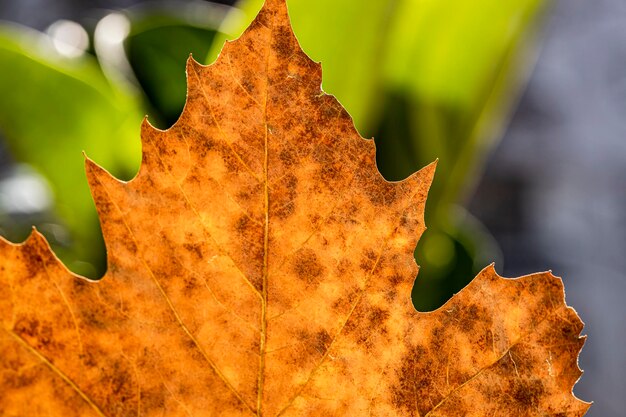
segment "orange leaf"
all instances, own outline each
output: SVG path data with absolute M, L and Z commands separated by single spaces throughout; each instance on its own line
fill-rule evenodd
M 71 274 L 58 260 L 37 231 L 22 246 L 0 241 L 0 415 L 5 416 L 430 416 L 583 416 L 588 406 L 570 393 L 580 374 L 577 364 L 582 324 L 575 312 L 565 305 L 561 281 L 547 273 L 511 280 L 501 279 L 490 266 L 452 300 L 434 313 L 416 313 L 409 296 L 417 270 L 412 252 L 424 228 L 424 203 L 436 166 L 430 165 L 403 182 L 388 183 L 376 169 L 374 142 L 359 137 L 348 114 L 333 97 L 321 92 L 321 68 L 302 52 L 291 30 L 284 0 L 269 0 L 242 38 L 226 45 L 215 65 L 205 67 L 189 59 L 187 104 L 178 123 L 162 132 L 143 122 L 143 163 L 135 180 L 122 183 L 87 159 L 87 175 L 100 216 L 108 252 L 108 273 L 95 283 Z

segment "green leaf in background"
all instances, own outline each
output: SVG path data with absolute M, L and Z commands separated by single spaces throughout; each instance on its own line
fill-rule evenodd
M 95 211 L 84 173 L 84 163 L 81 150 L 119 178 L 130 179 L 138 169 L 140 158 L 139 129 L 142 113 L 138 100 L 124 91 L 110 84 L 102 74 L 95 59 L 89 56 L 70 59 L 55 54 L 47 36 L 26 28 L 3 24 L 0 28 L 0 95 L 4 98 L 0 102 L 0 129 L 14 157 L 20 162 L 29 164 L 49 181 L 54 195 L 56 215 L 69 232 L 70 242 L 60 242 L 54 233 L 46 233 L 49 228 L 45 225 L 38 225 L 52 242 L 58 255 L 75 272 L 96 278 L 104 269 L 104 249 Z M 26 236 L 10 235 L 11 239 L 22 239 Z
M 185 103 L 186 93 L 185 66 L 187 58 L 191 54 L 198 60 L 202 60 L 208 53 L 218 28 L 224 17 L 232 8 L 203 1 L 201 2 L 161 2 L 157 4 L 147 3 L 139 7 L 131 8 L 126 11 L 131 24 L 131 30 L 124 43 L 126 54 L 135 76 L 146 96 L 150 107 L 149 111 L 151 122 L 160 128 L 167 128 L 177 120 Z
M 324 90 L 338 98 L 353 117 L 357 127 L 365 137 L 376 136 L 378 167 L 388 180 L 400 180 L 433 160 L 439 159 L 435 181 L 429 195 L 426 217 L 428 228 L 416 251 L 421 270 L 413 295 L 416 306 L 422 311 L 438 307 L 463 286 L 485 265 L 487 259 L 497 259 L 500 253 L 489 233 L 462 208 L 464 198 L 477 180 L 486 157 L 500 136 L 534 63 L 537 35 L 550 0 L 514 0 L 506 2 L 495 0 L 400 0 L 369 2 L 346 0 L 339 2 L 332 0 L 289 0 L 288 4 L 295 32 L 304 50 L 314 59 L 322 62 L 324 73 Z M 222 30 L 227 36 L 217 37 L 207 60 L 213 62 L 225 39 L 238 37 L 260 8 L 262 0 L 242 0 L 238 5 L 241 9 L 227 18 Z

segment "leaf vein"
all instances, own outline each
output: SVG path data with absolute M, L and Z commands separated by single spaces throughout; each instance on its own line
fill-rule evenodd
M 532 330 L 519 337 L 500 357 L 492 363 L 485 366 L 478 371 L 464 382 L 452 390 L 426 413 L 424 417 L 428 417 L 433 412 L 447 401 L 457 392 L 477 378 L 485 371 L 489 370 L 507 356 L 510 355 L 511 350 L 521 343 L 525 339 L 534 333 L 539 325 L 546 321 L 546 320 L 557 313 L 554 309 L 548 314 L 544 315 L 540 321 L 536 324 Z M 516 372 L 518 368 L 515 366 Z
M 75 391 L 96 413 L 99 417 L 107 417 L 104 413 L 89 397 L 86 393 L 82 391 L 78 385 L 74 382 L 49 360 L 40 352 L 29 344 L 21 337 L 13 331 L 3 328 L 4 331 L 17 343 L 24 349 L 36 357 Z
M 172 173 L 164 165 L 165 169 L 172 178 L 177 185 L 177 187 L 182 196 L 189 207 L 193 212 L 198 219 L 200 224 L 202 228 L 205 233 L 214 244 L 219 253 L 227 257 L 232 263 L 240 274 L 242 278 L 253 291 L 260 296 L 262 295 L 259 292 L 237 264 L 232 256 L 217 242 L 208 229 L 205 224 L 197 209 L 191 202 L 181 185 L 176 182 L 174 177 Z M 162 163 L 161 157 L 157 151 L 157 156 Z
M 206 361 L 220 379 L 233 394 L 249 411 L 254 411 L 245 401 L 241 395 L 226 378 L 216 365 L 210 358 L 184 323 L 178 312 L 174 306 L 171 300 L 163 288 L 143 256 L 139 256 L 139 258 L 151 277 L 157 288 L 166 302 L 170 310 L 183 331 L 190 339 Z M 128 231 L 138 249 L 140 247 L 134 234 L 124 218 L 123 213 L 114 200 L 110 196 L 103 183 L 96 178 L 96 180 L 102 188 L 110 201 L 120 213 L 122 222 Z

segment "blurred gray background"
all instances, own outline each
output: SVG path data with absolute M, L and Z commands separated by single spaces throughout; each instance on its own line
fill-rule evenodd
M 503 141 L 491 157 L 485 174 L 471 204 L 471 211 L 481 219 L 495 236 L 504 253 L 504 264 L 496 267 L 505 276 L 516 276 L 534 271 L 550 269 L 564 280 L 569 304 L 574 306 L 586 324 L 587 341 L 580 358 L 580 365 L 586 372 L 574 390 L 579 397 L 596 402 L 587 415 L 594 417 L 626 415 L 626 275 L 626 0 L 561 0 L 557 5 L 549 24 L 543 49 L 529 85 Z
M 542 51 L 530 82 L 503 140 L 490 158 L 483 176 L 469 204 L 470 211 L 485 224 L 502 248 L 504 263 L 495 266 L 500 274 L 511 277 L 549 269 L 565 280 L 568 303 L 574 306 L 586 324 L 585 332 L 589 337 L 579 362 L 585 373 L 574 392 L 581 398 L 595 402 L 588 415 L 592 417 L 626 415 L 626 310 L 624 300 L 626 288 L 626 0 L 562 0 L 557 2 L 548 25 Z M 70 1 L 23 0 L 17 1 L 0 0 L 0 19 L 16 21 L 42 30 L 58 19 L 84 19 L 84 10 L 96 7 L 125 7 L 135 2 L 130 0 Z M 0 166 L 5 168 L 9 163 L 6 155 L 0 150 Z

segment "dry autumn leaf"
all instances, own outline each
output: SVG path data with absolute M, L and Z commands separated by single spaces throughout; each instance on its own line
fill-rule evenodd
M 432 313 L 416 313 L 409 296 L 417 270 L 412 253 L 423 228 L 424 205 L 435 167 L 430 165 L 401 183 L 386 182 L 376 169 L 374 143 L 359 137 L 348 114 L 333 97 L 321 92 L 321 68 L 302 52 L 292 32 L 284 0 L 269 0 L 242 38 L 226 45 L 217 63 L 206 68 L 189 59 L 187 104 L 178 123 L 162 132 L 143 122 L 143 162 L 136 179 L 123 184 L 87 159 L 87 175 L 101 220 L 108 251 L 108 274 L 98 283 L 71 274 L 58 260 L 37 231 L 21 246 L 0 240 L 0 415 L 5 416 L 436 416 L 583 416 L 589 405 L 573 397 L 572 387 L 580 375 L 576 360 L 583 343 L 581 319 L 565 303 L 561 281 L 547 272 L 513 280 L 500 278 L 490 266 L 442 308 Z

